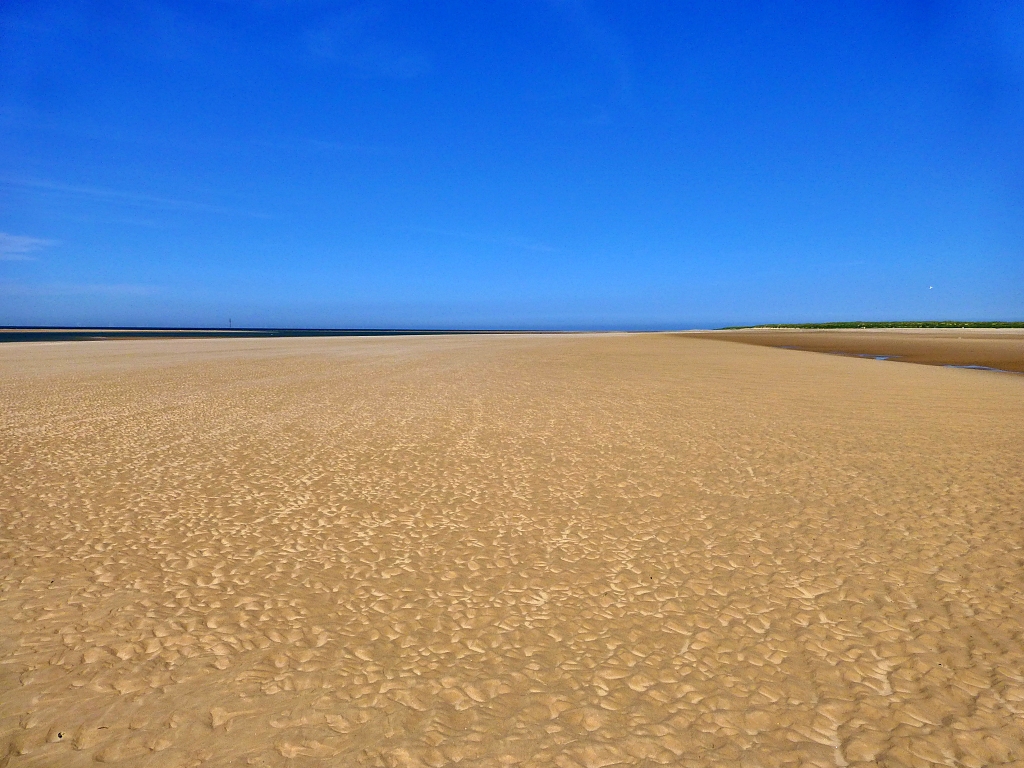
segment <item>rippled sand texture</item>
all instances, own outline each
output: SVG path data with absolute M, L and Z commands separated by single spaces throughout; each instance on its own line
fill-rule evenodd
M 84 766 L 96 761 L 140 766 L 243 765 L 269 766 L 964 765 L 1022 764 L 1024 729 L 1024 380 L 1016 375 L 893 364 L 672 336 L 561 336 L 21 344 L 0 348 L 3 476 L 0 495 L 0 764 L 14 766 Z

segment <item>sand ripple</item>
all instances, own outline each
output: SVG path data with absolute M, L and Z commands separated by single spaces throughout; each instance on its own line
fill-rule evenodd
M 20 345 L 0 349 L 0 765 L 216 765 L 515 766 L 720 765 L 767 766 L 981 766 L 1024 763 L 1024 477 L 1024 381 L 968 371 L 892 365 L 684 338 L 606 336 L 135 342 Z

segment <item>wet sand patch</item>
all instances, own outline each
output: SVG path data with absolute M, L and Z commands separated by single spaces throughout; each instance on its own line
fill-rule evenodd
M 773 347 L 875 358 L 932 365 L 950 365 L 965 368 L 971 367 L 1024 373 L 1024 331 L 1017 329 L 859 329 L 837 330 L 787 329 L 753 329 L 703 332 L 689 332 L 684 335 Z

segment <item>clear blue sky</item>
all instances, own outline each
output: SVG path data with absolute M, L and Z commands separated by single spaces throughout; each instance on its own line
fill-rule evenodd
M 660 328 L 857 319 L 1024 319 L 1024 4 L 975 2 L 727 3 L 500 0 L 480 2 L 159 1 L 4 0 L 0 16 L 0 324 L 235 326 Z

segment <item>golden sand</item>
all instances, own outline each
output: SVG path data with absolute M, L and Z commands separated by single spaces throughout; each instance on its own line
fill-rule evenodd
M 1024 760 L 1024 376 L 808 354 L 687 337 L 612 335 L 83 342 L 0 346 L 0 766 L 85 766 L 97 761 L 130 766 L 840 766 L 1021 765 Z

